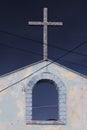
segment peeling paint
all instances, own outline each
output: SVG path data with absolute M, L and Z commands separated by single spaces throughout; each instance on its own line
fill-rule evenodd
M 4 91 L 1 93 L 0 94 L 0 130 L 42 130 L 87 130 L 87 78 L 82 77 L 82 76 L 65 68 L 57 65 L 58 64 L 50 64 L 52 65 L 48 66 L 48 72 L 50 72 L 54 74 L 60 78 L 63 82 L 65 85 L 67 89 L 67 121 L 66 125 L 26 125 L 25 114 L 25 99 L 26 101 L 25 94 L 25 89 L 28 83 L 33 77 L 34 75 L 42 73 L 43 71 L 47 71 L 45 69 L 40 71 L 35 74 L 28 77 L 24 80 L 18 84 L 14 85 L 13 87 L 8 89 L 8 91 Z M 46 65 L 46 62 L 44 61 L 43 61 L 39 63 L 38 64 L 27 67 L 2 77 L 0 77 L 0 90 L 12 84 L 31 74 L 39 69 L 45 65 Z M 49 64 L 50 62 L 50 61 L 48 62 Z

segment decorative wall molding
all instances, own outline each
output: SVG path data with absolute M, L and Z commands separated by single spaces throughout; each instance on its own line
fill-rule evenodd
M 51 73 L 46 72 L 42 72 L 44 73 L 41 73 L 35 76 L 29 81 L 27 86 L 26 89 L 26 124 L 66 124 L 66 88 L 64 84 L 60 78 L 59 78 L 55 75 Z M 59 118 L 57 121 L 42 121 L 32 120 L 32 94 L 33 88 L 38 81 L 39 81 L 41 80 L 47 80 L 53 82 L 54 86 L 56 86 L 56 90 L 58 91 L 58 101 L 59 99 L 58 103 L 59 109 L 58 111 L 59 115 L 58 119 Z

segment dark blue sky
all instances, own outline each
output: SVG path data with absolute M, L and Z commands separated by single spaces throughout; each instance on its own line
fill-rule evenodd
M 33 120 L 43 120 L 56 119 L 57 121 L 58 117 L 58 113 L 59 115 L 58 110 L 58 94 L 56 89 L 56 85 L 55 87 L 52 83 L 50 83 L 47 81 L 44 81 L 37 83 L 34 88 L 33 91 L 32 104 L 33 108 L 32 110 L 33 116 L 32 114 Z
M 47 7 L 48 9 L 48 20 L 51 21 L 63 21 L 65 26 L 61 27 L 52 27 L 50 26 L 48 30 L 48 45 L 49 43 L 48 52 L 48 58 L 52 60 L 58 59 L 58 57 L 62 56 L 66 51 L 57 48 L 60 47 L 69 50 L 86 41 L 87 41 L 87 1 L 83 0 L 69 1 L 60 0 L 62 1 L 57 0 L 53 0 L 53 1 L 49 0 L 45 1 L 44 0 L 40 0 L 34 1 L 36 0 L 22 1 L 5 1 L 7 0 L 0 2 L 0 75 L 5 74 L 12 71 L 35 62 L 42 60 L 42 49 L 43 45 L 38 42 L 42 43 L 42 27 L 37 26 L 31 27 L 33 26 L 28 26 L 28 21 L 42 21 L 43 17 L 43 7 Z M 87 75 L 87 43 L 86 43 L 73 51 L 81 54 L 74 53 L 70 53 L 66 56 L 57 61 L 57 62 L 62 64 L 74 70 L 83 74 Z M 38 53 L 40 53 L 41 55 L 32 54 L 28 52 L 17 49 L 18 48 L 31 51 Z M 49 45 L 57 46 L 56 48 Z M 27 37 L 29 39 L 23 38 L 23 37 Z M 13 46 L 15 48 L 13 48 L 9 46 Z M 13 35 L 16 34 L 15 36 Z
M 6 74 L 7 73 L 38 61 L 43 59 L 42 54 L 43 47 L 42 43 L 43 41 L 42 34 L 43 28 L 38 26 L 30 26 L 28 25 L 28 21 L 42 21 L 43 17 L 43 8 L 46 7 L 48 8 L 48 20 L 56 22 L 57 21 L 61 21 L 65 24 L 64 25 L 63 27 L 51 27 L 51 25 L 48 29 L 48 58 L 52 60 L 53 60 L 57 59 L 63 55 L 68 51 L 66 50 L 70 50 L 83 43 L 79 48 L 75 49 L 75 50 L 59 60 L 57 62 L 62 64 L 63 65 L 83 74 L 87 75 L 87 21 L 87 1 L 85 0 L 66 1 L 64 0 L 27 0 L 17 1 L 19 0 L 11 1 L 3 0 L 0 4 L 0 75 Z M 32 105 L 36 106 L 53 105 L 57 104 L 57 93 L 54 87 L 55 86 L 50 85 L 50 86 L 46 83 L 42 84 L 36 85 L 34 92 L 33 99 L 35 96 L 35 100 L 33 100 L 34 104 Z M 40 109 L 36 109 L 33 114 L 34 118 L 36 119 L 47 120 L 51 118 L 52 119 L 56 119 L 57 117 L 57 108 L 54 109 L 50 108 L 42 108 Z M 41 55 L 30 53 L 32 51 L 35 53 L 40 53 Z M 40 99 L 42 95 L 42 99 L 38 100 Z M 52 97 L 53 94 L 53 99 Z M 50 101 L 48 100 L 51 99 Z

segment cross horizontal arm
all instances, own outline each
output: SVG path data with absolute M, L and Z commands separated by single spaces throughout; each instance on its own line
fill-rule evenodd
M 43 25 L 43 22 L 34 22 L 30 21 L 32 22 L 28 22 L 29 25 Z
M 62 26 L 63 24 L 63 22 L 36 22 L 38 21 L 34 22 L 32 21 L 27 23 L 30 25 L 52 25 L 56 26 L 57 25 Z
M 54 25 L 54 26 L 58 25 L 62 26 L 63 24 L 63 22 L 47 22 L 47 25 Z
M 49 22 L 48 19 L 48 12 L 47 8 L 44 8 L 43 11 L 43 21 L 36 21 L 32 22 L 34 21 L 30 21 L 29 20 L 28 25 L 32 25 L 33 27 L 33 25 L 37 26 L 35 25 L 39 26 L 37 25 L 43 26 L 43 59 L 46 60 L 47 60 L 47 56 L 48 54 L 47 49 L 48 45 L 47 47 L 48 43 L 47 37 L 49 36 L 47 36 L 48 34 L 47 35 L 48 30 L 48 26 L 52 26 L 50 25 L 54 26 L 58 26 L 56 25 L 61 26 L 63 25 L 63 22 Z

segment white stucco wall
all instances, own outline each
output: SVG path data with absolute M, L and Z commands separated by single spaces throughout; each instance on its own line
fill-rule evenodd
M 31 74 L 48 63 L 44 62 L 41 62 L 38 64 L 36 64 L 25 68 L 7 75 L 3 76 L 0 77 L 0 90 L 1 90 L 18 81 L 26 77 L 25 79 L 4 91 L 3 90 L 0 94 L 0 130 L 42 130 L 83 130 L 87 130 L 87 78 L 85 77 L 83 77 L 69 70 L 55 64 L 50 64 L 47 69 L 43 69 L 39 71 L 33 75 L 29 76 Z M 26 86 L 29 81 L 33 76 L 42 72 L 47 70 L 52 73 L 53 73 L 61 79 L 64 83 L 66 87 L 67 91 L 67 121 L 66 125 L 26 125 L 25 118 L 25 94 L 24 89 L 25 91 Z

